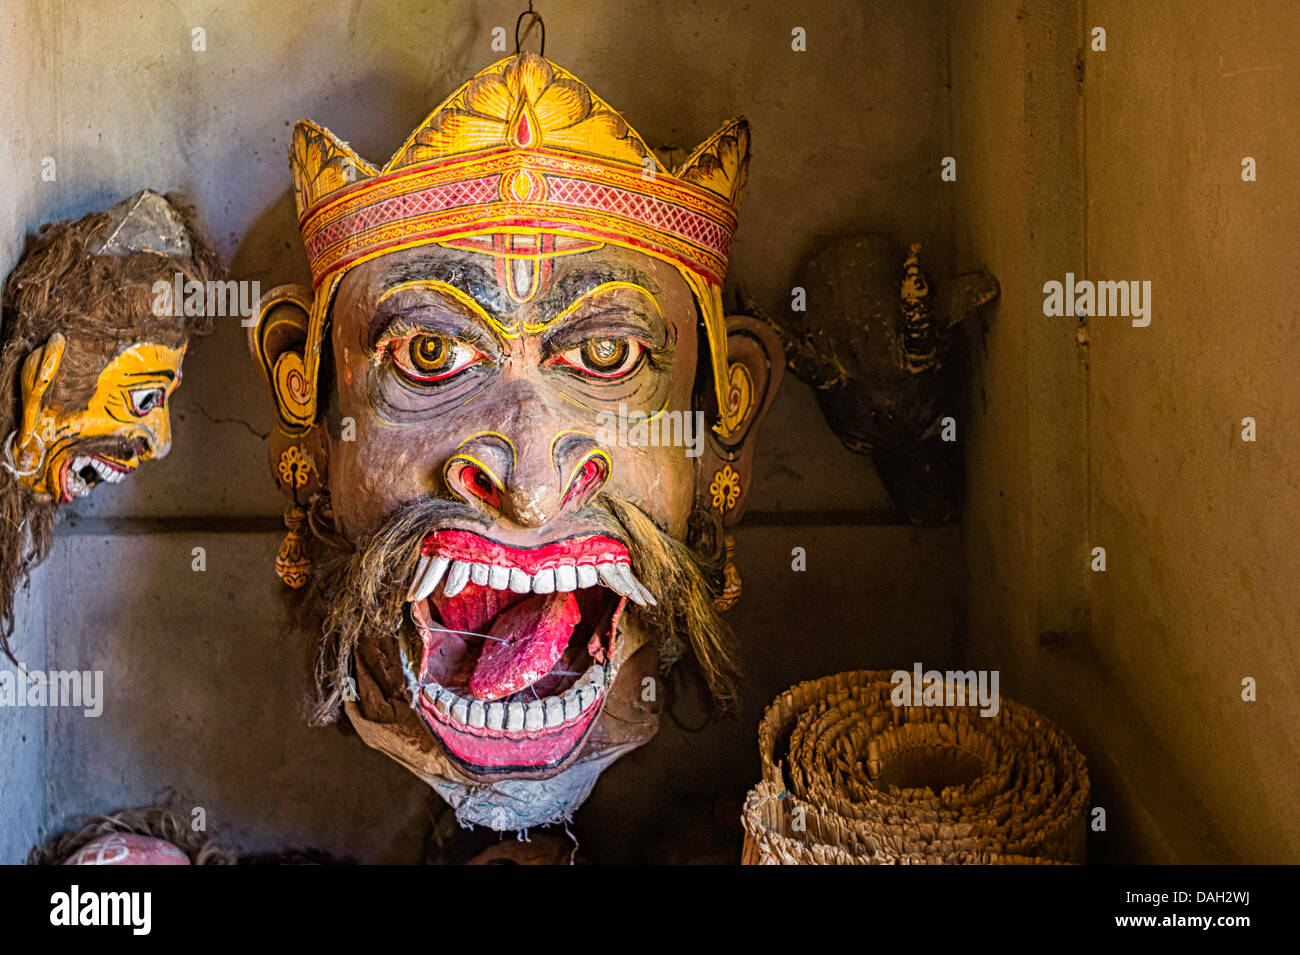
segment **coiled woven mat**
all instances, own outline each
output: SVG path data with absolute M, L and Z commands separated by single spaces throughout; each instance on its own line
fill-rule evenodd
M 758 730 L 763 779 L 748 795 L 742 813 L 745 864 L 1055 864 L 1084 862 L 1089 783 L 1085 760 L 1069 738 L 1035 710 L 1002 697 L 997 715 L 982 718 L 979 704 L 944 706 L 894 706 L 891 671 L 852 671 L 798 684 L 779 696 L 768 708 Z

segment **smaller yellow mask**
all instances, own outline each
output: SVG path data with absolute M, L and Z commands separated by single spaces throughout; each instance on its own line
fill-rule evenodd
M 62 504 L 87 495 L 99 483 L 119 483 L 143 462 L 162 458 L 170 451 L 169 399 L 179 385 L 185 349 L 146 343 L 130 346 L 116 356 L 98 375 L 94 392 L 85 408 L 63 408 L 46 399 L 55 381 L 67 342 L 56 333 L 47 344 L 30 355 L 24 365 L 22 377 L 23 400 L 22 421 L 12 451 L 21 484 Z

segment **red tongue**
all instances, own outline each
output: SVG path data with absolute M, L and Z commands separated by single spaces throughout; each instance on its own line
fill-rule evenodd
M 581 614 L 572 592 L 558 592 L 550 595 L 537 595 L 522 601 L 500 614 L 491 627 L 490 634 L 501 639 L 487 642 L 469 680 L 468 688 L 473 697 L 484 700 L 500 699 L 525 688 L 545 676 L 562 656 Z

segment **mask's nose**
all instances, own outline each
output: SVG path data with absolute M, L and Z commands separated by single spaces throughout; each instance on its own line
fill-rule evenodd
M 609 458 L 592 436 L 577 432 L 562 431 L 547 440 L 543 433 L 516 444 L 503 435 L 480 435 L 462 445 L 448 461 L 444 473 L 449 490 L 494 518 L 500 517 L 520 527 L 543 527 L 554 521 L 563 511 L 580 509 L 605 483 L 610 473 Z
M 133 437 L 133 448 L 138 459 L 142 460 L 156 460 L 164 458 L 170 452 L 172 440 L 169 416 L 166 410 L 160 410 L 146 420 L 146 433 Z

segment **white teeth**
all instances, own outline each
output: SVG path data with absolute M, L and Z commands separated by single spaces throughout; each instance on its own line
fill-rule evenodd
M 555 570 L 555 580 L 556 590 L 560 592 L 569 592 L 574 591 L 577 587 L 577 579 L 576 570 L 573 565 L 560 565 Z
M 528 703 L 525 709 L 525 721 L 524 726 L 525 730 L 537 730 L 543 727 L 545 718 L 544 713 L 544 704 L 539 700 L 535 700 Z
M 468 725 L 474 728 L 481 728 L 485 725 L 486 713 L 486 708 L 483 702 L 479 700 L 474 700 L 469 704 L 468 719 Z
M 515 701 L 508 704 L 505 728 L 508 731 L 517 731 L 524 729 L 525 717 L 525 711 L 522 702 Z
M 437 587 L 450 563 L 449 559 L 441 555 L 430 560 L 428 564 L 424 566 L 422 576 L 417 578 L 408 595 L 408 599 L 412 602 L 417 602 L 426 599 Z
M 530 575 L 518 568 L 423 555 L 418 561 L 407 596 L 407 601 L 416 602 L 426 599 L 445 578 L 444 596 L 455 597 L 469 582 L 499 590 L 508 590 L 518 594 L 568 592 L 601 584 L 643 606 L 657 604 L 656 598 L 637 580 L 628 564 L 608 562 L 596 566 L 588 564 L 577 566 L 564 564 Z M 69 488 L 78 489 L 82 484 L 75 474 L 69 474 Z M 125 476 L 114 472 L 118 480 Z
M 452 563 L 443 589 L 444 597 L 451 598 L 460 593 L 469 582 L 471 567 L 469 562 L 457 560 Z
M 560 699 L 556 697 L 547 697 L 544 702 L 544 712 L 545 726 L 548 728 L 560 726 L 564 720 L 563 705 Z
M 126 474 L 121 472 L 109 465 L 94 458 L 86 459 L 103 481 L 114 484 L 119 483 L 125 478 Z
M 429 555 L 421 554 L 418 559 L 416 567 L 411 577 L 412 585 L 411 589 L 413 592 L 415 586 L 422 578 L 433 558 Z
M 421 581 L 428 566 L 432 559 L 429 555 L 425 555 L 421 554 L 419 558 L 415 569 L 412 575 L 411 580 L 406 599 L 411 602 L 417 592 L 418 586 Z
M 454 724 L 460 724 L 470 728 L 515 733 L 523 731 L 530 732 L 557 728 L 588 710 L 601 698 L 606 680 L 607 667 L 593 663 L 576 683 L 560 696 L 551 696 L 526 702 L 487 701 L 460 696 L 430 680 L 420 689 L 424 699 L 442 716 Z
M 625 564 L 605 563 L 598 566 L 598 573 L 601 581 L 610 589 L 621 595 L 626 597 L 643 606 L 655 602 L 653 597 L 649 593 L 634 577 L 629 567 Z

